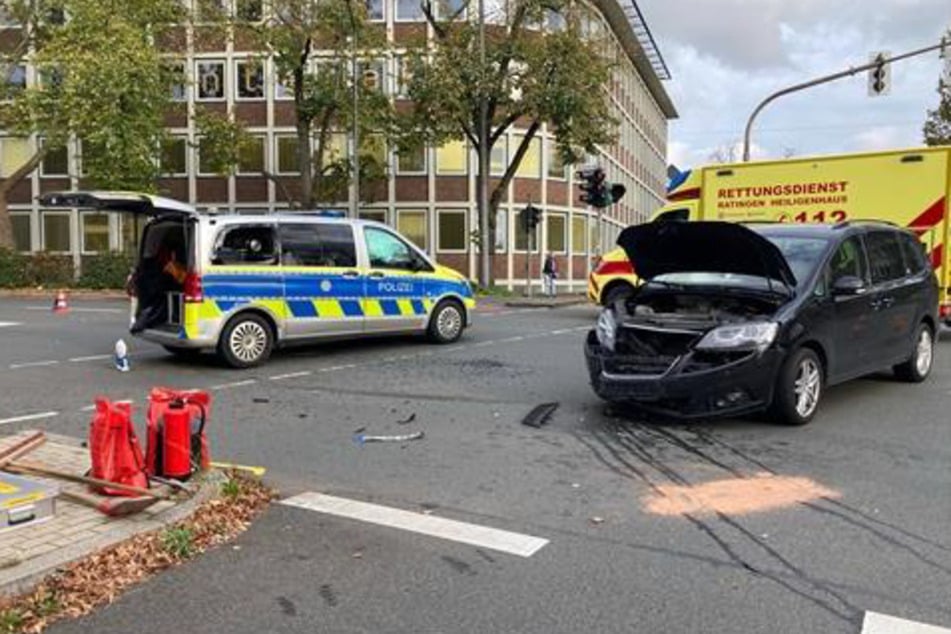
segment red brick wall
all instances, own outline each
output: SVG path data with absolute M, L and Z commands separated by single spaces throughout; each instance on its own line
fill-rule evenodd
M 187 127 L 187 105 L 183 103 L 176 103 L 171 105 L 164 115 L 164 125 L 167 127 Z
M 21 204 L 30 203 L 32 199 L 32 182 L 31 178 L 26 178 L 12 188 L 7 197 L 8 203 L 15 204 Z
M 396 23 L 394 26 L 394 42 L 397 44 L 411 44 L 418 40 L 426 37 L 426 25 L 423 23 Z
M 196 198 L 198 202 L 221 205 L 228 201 L 228 194 L 227 179 L 218 177 L 203 177 L 197 179 L 197 193 Z
M 196 52 L 219 52 L 226 50 L 226 36 L 225 29 L 221 27 L 197 27 L 195 30 L 195 46 Z
M 547 200 L 550 205 L 568 206 L 569 202 L 568 187 L 567 182 L 564 182 L 549 180 L 548 185 Z
M 468 201 L 468 178 L 461 176 L 445 176 L 436 178 L 436 201 Z
M 248 125 L 257 127 L 266 126 L 267 122 L 267 105 L 264 100 L 259 102 L 236 102 L 235 109 L 236 118 Z
M 536 179 L 515 178 L 514 181 L 514 199 L 516 203 L 528 204 L 528 202 L 539 203 L 541 199 L 541 182 Z
M 428 181 L 428 177 L 424 176 L 400 176 L 395 178 L 395 201 L 425 201 L 429 199 Z
M 67 190 L 71 189 L 70 180 L 67 178 L 40 178 L 40 194 L 52 192 Z M 29 183 L 29 179 L 27 179 L 26 183 Z
M 281 100 L 274 103 L 274 111 L 275 125 L 280 126 L 294 126 L 296 123 L 296 118 L 293 101 L 287 101 Z
M 240 176 L 235 178 L 236 192 L 236 202 L 267 202 L 268 198 L 268 182 L 266 178 L 254 176 Z
M 438 263 L 456 270 L 465 275 L 468 275 L 468 256 L 464 254 L 452 254 L 438 253 L 436 259 Z
M 158 189 L 160 194 L 181 201 L 187 201 L 189 197 L 188 192 L 188 182 L 187 178 L 167 178 L 158 180 Z

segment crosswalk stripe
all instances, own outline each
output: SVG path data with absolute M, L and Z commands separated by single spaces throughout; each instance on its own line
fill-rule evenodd
M 861 634 L 951 634 L 951 629 L 931 625 L 867 611 L 864 618 Z
M 281 501 L 286 505 L 336 516 L 399 529 L 503 552 L 528 558 L 550 542 L 546 539 L 394 508 L 312 492 L 307 492 Z

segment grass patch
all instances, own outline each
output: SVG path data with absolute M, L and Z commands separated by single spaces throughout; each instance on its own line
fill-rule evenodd
M 171 555 L 177 559 L 183 560 L 192 558 L 195 554 L 194 533 L 187 527 L 179 526 L 170 528 L 162 532 L 161 537 L 162 547 Z

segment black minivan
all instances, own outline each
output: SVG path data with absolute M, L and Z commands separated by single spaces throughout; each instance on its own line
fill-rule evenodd
M 605 400 L 631 403 L 644 410 L 680 418 L 734 416 L 766 409 L 779 422 L 798 426 L 812 420 L 825 387 L 891 367 L 903 381 L 923 382 L 931 372 L 937 331 L 938 285 L 922 245 L 913 233 L 882 222 L 847 222 L 834 225 L 754 224 L 667 221 L 631 226 L 618 238 L 642 283 L 632 294 L 601 310 L 596 327 L 586 337 L 585 354 L 594 391 Z

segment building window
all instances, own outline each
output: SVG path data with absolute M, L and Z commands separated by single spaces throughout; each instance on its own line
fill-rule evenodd
M 187 175 L 188 171 L 187 166 L 187 140 L 183 137 L 172 137 L 164 140 L 162 146 L 162 153 L 160 165 L 162 174 L 168 176 L 182 176 Z
M 198 9 L 199 19 L 206 22 L 213 22 L 223 19 L 227 14 L 227 10 L 228 0 L 196 0 L 196 8 Z
M 247 22 L 258 22 L 262 20 L 263 14 L 262 0 L 236 0 L 236 16 L 239 20 Z
M 276 136 L 277 158 L 277 172 L 281 174 L 299 174 L 298 163 L 298 138 L 295 136 Z
M 348 135 L 344 133 L 331 133 L 325 142 L 325 157 L 324 164 L 347 158 L 350 154 L 349 142 Z
M 386 93 L 385 79 L 386 75 L 385 70 L 385 60 L 370 60 L 358 62 L 358 75 L 361 77 L 363 88 L 368 90 Z
M 165 69 L 172 101 L 177 102 L 183 102 L 187 100 L 186 85 L 186 72 L 184 63 L 178 62 L 165 64 Z
M 196 66 L 197 70 L 198 100 L 202 101 L 223 100 L 225 97 L 225 90 L 224 86 L 225 76 L 225 63 L 222 61 L 212 61 L 210 62 L 197 62 Z
M 566 216 L 563 214 L 553 214 L 549 213 L 546 220 L 547 224 L 547 251 L 551 253 L 562 253 L 566 252 Z
M 496 215 L 495 238 L 495 249 L 497 253 L 506 251 L 508 243 L 508 214 L 506 209 L 498 209 Z
M 464 210 L 456 211 L 444 210 L 438 212 L 437 223 L 438 251 L 444 252 L 447 251 L 466 251 L 467 241 L 467 236 L 466 213 Z
M 410 61 L 406 56 L 400 56 L 395 59 L 396 68 L 395 85 L 395 95 L 402 98 L 408 98 L 409 85 L 412 80 L 412 75 Z
M 585 222 L 585 216 L 574 215 L 572 218 L 571 230 L 572 250 L 575 254 L 586 253 L 587 249 L 586 243 Z
M 464 141 L 459 140 L 455 141 L 450 141 L 437 149 L 436 154 L 436 166 L 437 174 L 465 174 L 467 170 L 467 148 Z
M 359 213 L 359 219 L 369 220 L 386 224 L 386 210 L 361 210 Z
M 82 240 L 81 249 L 83 253 L 96 253 L 109 251 L 109 215 L 102 213 L 84 213 L 80 215 L 81 221 L 81 238 Z
M 68 212 L 55 212 L 45 211 L 42 215 L 42 241 L 44 250 L 52 252 L 70 252 L 72 249 L 70 230 L 70 216 Z
M 539 138 L 533 137 L 529 143 L 528 148 L 521 161 L 516 172 L 516 176 L 524 178 L 541 178 L 541 144 Z M 519 135 L 515 137 L 516 143 L 520 146 L 525 136 Z
M 260 61 L 251 60 L 247 61 L 237 61 L 235 64 L 235 76 L 237 87 L 237 98 L 241 100 L 259 100 L 264 99 L 264 70 L 263 65 Z
M 411 150 L 405 150 L 398 153 L 397 158 L 397 172 L 400 174 L 424 174 L 427 172 L 426 157 L 426 146 L 421 146 Z
M 491 151 L 490 168 L 490 174 L 497 176 L 504 175 L 507 165 L 507 139 L 503 135 L 493 146 Z
M 515 249 L 519 251 L 526 251 L 527 247 L 529 234 L 526 230 L 522 221 L 522 212 L 520 209 L 514 218 L 515 232 Z M 538 252 L 539 246 L 539 227 L 536 227 L 533 231 L 531 236 L 532 252 Z
M 370 21 L 382 21 L 385 19 L 384 6 L 385 6 L 383 0 L 366 0 L 367 16 Z
M 211 163 L 210 153 L 202 153 L 200 145 L 196 149 L 198 156 L 198 175 L 200 176 L 221 175 L 214 168 Z
M 277 100 L 294 100 L 294 95 L 293 86 L 288 77 L 283 79 L 275 73 L 274 80 L 274 98 Z
M 0 177 L 8 177 L 29 160 L 33 153 L 29 140 L 24 138 L 8 137 L 0 140 Z
M 237 173 L 242 174 L 262 174 L 265 170 L 265 161 L 264 142 L 265 140 L 263 136 L 253 136 L 248 139 L 246 143 L 242 145 L 239 151 L 239 159 L 237 167 Z
M 65 144 L 57 147 L 52 147 L 48 149 L 41 163 L 41 175 L 45 177 L 64 177 L 69 175 L 69 169 L 68 150 Z
M 548 158 L 547 173 L 550 178 L 561 179 L 566 179 L 566 167 L 558 150 L 557 145 L 554 140 L 550 140 L 548 144 Z
M 435 18 L 443 20 L 447 20 L 456 16 L 456 19 L 464 19 L 466 15 L 464 0 L 437 0 L 434 2 L 435 8 Z
M 121 247 L 123 252 L 133 254 L 138 252 L 145 226 L 149 222 L 149 218 L 138 214 L 119 214 Z
M 11 92 L 15 93 L 19 92 L 26 88 L 27 83 L 26 70 L 26 66 L 22 64 L 15 64 L 7 67 L 6 78 L 7 89 Z
M 13 230 L 13 234 L 14 246 L 17 251 L 24 252 L 28 252 L 32 250 L 32 244 L 31 240 L 32 234 L 31 226 L 32 226 L 30 213 L 15 213 L 11 212 L 10 217 Z
M 420 2 L 416 0 L 396 0 L 396 21 L 416 21 L 424 18 Z
M 397 230 L 407 238 L 423 250 L 427 250 L 428 241 L 427 220 L 427 215 L 425 211 L 421 211 L 399 210 L 397 217 Z

